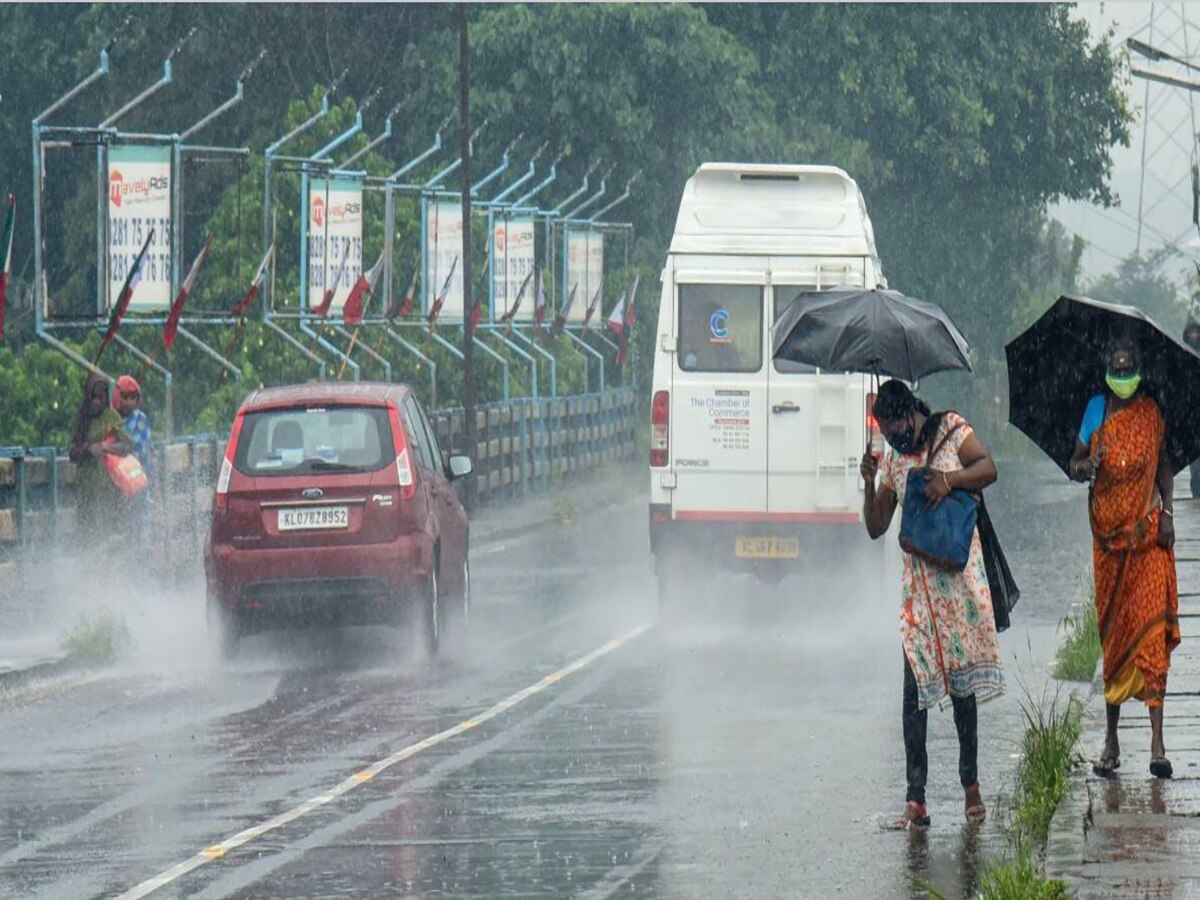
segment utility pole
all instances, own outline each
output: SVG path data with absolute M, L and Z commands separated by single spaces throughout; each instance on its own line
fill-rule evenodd
M 471 197 L 469 91 L 470 84 L 467 4 L 461 1 L 457 7 L 459 39 L 460 137 L 461 196 L 463 231 L 462 263 L 463 287 L 463 396 L 465 435 L 469 454 L 474 457 L 477 449 L 476 426 L 476 404 L 474 366 L 474 338 L 469 323 L 472 306 L 472 282 L 474 274 L 471 257 Z M 474 508 L 477 495 L 477 481 L 473 478 L 467 482 L 467 508 Z

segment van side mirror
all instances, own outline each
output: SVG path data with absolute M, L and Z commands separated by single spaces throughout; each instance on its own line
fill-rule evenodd
M 473 473 L 473 464 L 471 458 L 465 455 L 453 455 L 449 457 L 449 475 L 451 480 L 458 480 L 467 477 Z

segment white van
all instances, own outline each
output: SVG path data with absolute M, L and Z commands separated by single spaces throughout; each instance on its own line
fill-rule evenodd
M 650 463 L 650 535 L 663 603 L 671 603 L 680 576 L 704 564 L 753 571 L 772 582 L 809 555 L 800 549 L 861 538 L 862 493 L 859 465 L 867 436 L 868 384 L 865 376 L 823 372 L 771 359 L 771 326 L 800 293 L 840 286 L 884 286 L 869 216 L 856 183 L 838 167 L 705 163 L 686 184 L 662 281 L 654 366 Z

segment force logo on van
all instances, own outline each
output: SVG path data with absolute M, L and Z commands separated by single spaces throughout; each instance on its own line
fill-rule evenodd
M 710 464 L 709 459 L 676 459 L 675 464 L 676 468 L 708 468 Z

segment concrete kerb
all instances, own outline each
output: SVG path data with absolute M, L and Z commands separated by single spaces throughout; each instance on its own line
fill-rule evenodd
M 1103 742 L 1105 726 L 1105 708 L 1103 700 L 1102 660 L 1085 695 L 1080 698 L 1083 704 L 1079 744 L 1079 751 L 1082 757 L 1080 764 L 1070 775 L 1068 789 L 1053 815 L 1049 827 L 1043 859 L 1045 872 L 1048 877 L 1069 880 L 1081 878 L 1085 855 L 1087 835 L 1092 823 L 1092 798 L 1088 780 L 1092 760 L 1090 754 Z

